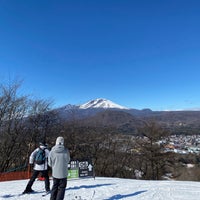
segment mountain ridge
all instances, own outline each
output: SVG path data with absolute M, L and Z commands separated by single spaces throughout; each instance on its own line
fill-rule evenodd
M 119 104 L 113 102 L 113 101 L 103 98 L 99 98 L 92 100 L 80 105 L 79 108 L 82 109 L 98 108 L 111 109 L 109 108 L 122 109 L 128 109 L 127 107 L 119 105 Z
M 200 111 L 153 111 L 150 109 L 144 109 L 140 110 L 136 109 L 123 109 L 124 107 L 120 105 L 116 104 L 109 100 L 103 99 L 96 99 L 81 105 L 71 105 L 69 104 L 65 106 L 60 108 L 57 110 L 59 114 L 63 120 L 83 120 L 88 124 L 94 124 L 105 127 L 106 126 L 118 127 L 121 130 L 132 130 L 139 126 L 142 121 L 154 121 L 176 134 L 182 133 L 191 134 L 192 132 L 198 134 L 200 129 Z
M 145 110 L 152 111 L 152 109 L 148 108 L 137 109 L 135 108 L 130 108 L 123 105 L 118 104 L 108 99 L 104 98 L 98 98 L 87 101 L 87 102 L 80 105 L 75 105 L 81 109 L 99 108 L 110 109 L 112 108 L 117 109 L 135 110 L 139 110 L 143 111 Z M 200 109 L 194 109 L 190 108 L 192 109 L 186 109 L 170 110 L 154 110 L 154 112 L 167 112 L 190 111 L 200 111 Z

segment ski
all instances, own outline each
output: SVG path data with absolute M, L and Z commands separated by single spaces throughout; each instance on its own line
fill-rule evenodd
M 42 197 L 44 197 L 50 194 L 52 192 L 50 191 L 48 192 L 47 192 L 44 194 L 42 194 Z
M 34 192 L 26 193 L 12 194 L 7 194 L 3 195 L 3 198 L 5 198 L 18 197 L 28 195 L 40 193 L 43 191 L 32 191 Z
M 28 195 L 32 195 L 40 193 L 43 193 L 43 191 L 31 191 L 33 192 L 25 193 L 18 194 L 18 196 Z

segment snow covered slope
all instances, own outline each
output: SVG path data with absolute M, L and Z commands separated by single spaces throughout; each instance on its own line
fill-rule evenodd
M 148 181 L 128 179 L 109 178 L 105 178 L 96 178 L 95 180 L 92 178 L 88 179 L 70 180 L 69 179 L 65 195 L 65 200 L 196 200 L 200 199 L 200 182 L 176 181 Z M 40 181 L 36 181 L 33 186 L 33 189 L 38 193 L 30 194 L 20 195 L 24 189 L 26 185 L 28 180 L 23 180 L 19 181 L 0 182 L 0 199 L 3 200 L 49 200 L 50 195 L 43 197 L 42 196 L 44 193 L 44 182 Z
M 106 109 L 110 108 L 121 109 L 129 109 L 125 107 L 115 103 L 109 100 L 101 98 L 97 98 L 99 99 L 92 100 L 86 103 L 79 106 L 80 109 L 96 108 L 102 108 Z

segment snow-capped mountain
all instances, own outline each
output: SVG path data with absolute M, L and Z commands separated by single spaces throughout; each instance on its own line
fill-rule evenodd
M 97 98 L 99 99 L 92 100 L 86 103 L 79 106 L 80 109 L 98 108 L 109 109 L 107 108 L 112 109 L 110 108 L 115 109 L 129 109 L 125 107 L 115 103 L 109 100 L 102 98 Z

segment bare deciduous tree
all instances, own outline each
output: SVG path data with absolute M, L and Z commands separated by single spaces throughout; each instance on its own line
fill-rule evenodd
M 39 100 L 35 101 L 29 99 L 28 96 L 20 95 L 19 88 L 21 85 L 20 81 L 15 83 L 7 86 L 1 85 L 0 88 L 0 138 L 1 136 L 0 145 L 0 155 L 1 153 L 0 162 L 0 171 L 3 172 L 12 169 L 16 170 L 17 168 L 21 168 L 26 165 L 28 161 L 28 157 L 31 150 L 31 146 L 41 139 L 45 139 L 46 135 L 46 131 L 54 126 L 49 122 L 54 118 L 52 112 L 47 113 L 50 109 L 50 101 Z M 41 132 L 37 133 L 36 129 Z M 41 130 L 39 129 L 41 126 Z
M 20 164 L 22 160 L 22 157 L 19 157 L 21 149 L 21 147 L 25 142 L 24 143 L 23 131 L 25 127 L 24 126 L 24 117 L 26 116 L 27 108 L 27 97 L 25 96 L 19 96 L 17 92 L 20 85 L 19 83 L 15 83 L 15 84 L 7 86 L 8 87 L 1 85 L 0 90 L 0 134 L 1 138 L 0 145 L 0 155 L 1 153 L 0 162 L 0 171 L 4 171 L 9 168 L 14 167 Z
M 158 124 L 153 121 L 149 121 L 144 123 L 144 127 L 140 128 L 138 132 L 140 133 L 141 137 L 137 140 L 136 145 L 137 143 L 138 154 L 137 158 L 139 170 L 143 171 L 143 178 L 148 179 L 156 180 L 161 179 L 161 177 L 164 173 L 165 167 L 167 166 L 169 157 L 167 156 L 168 154 L 163 152 L 162 149 L 161 145 L 159 143 L 163 137 L 169 136 L 169 132 L 161 128 Z

